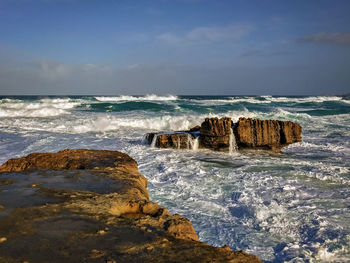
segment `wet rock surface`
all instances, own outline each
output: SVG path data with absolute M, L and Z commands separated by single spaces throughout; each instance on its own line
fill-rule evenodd
M 238 122 L 234 125 L 234 131 L 236 138 L 237 144 L 239 148 L 258 148 L 271 150 L 276 151 L 280 151 L 280 149 L 290 144 L 301 141 L 301 135 L 302 129 L 299 124 L 288 121 L 269 120 L 265 120 L 246 118 L 240 118 Z
M 265 120 L 246 118 L 241 118 L 235 123 L 232 122 L 231 118 L 225 117 L 220 119 L 216 118 L 206 118 L 204 122 L 199 126 L 194 127 L 188 131 L 179 132 L 151 133 L 146 134 L 145 139 L 148 143 L 155 147 L 166 148 L 191 149 L 192 141 L 197 138 L 199 142 L 198 148 L 215 150 L 216 151 L 232 151 L 234 148 L 239 150 L 250 149 L 259 149 L 280 152 L 282 148 L 290 144 L 301 141 L 302 128 L 299 124 L 289 121 L 269 120 Z
M 177 132 L 175 133 L 150 133 L 146 135 L 145 139 L 151 143 L 154 147 L 163 148 L 184 149 L 189 149 L 194 138 L 194 135 L 190 133 L 184 132 Z
M 147 181 L 138 171 L 136 161 L 127 155 L 116 151 L 76 150 L 66 150 L 56 153 L 35 153 L 23 158 L 11 159 L 0 167 L 0 262 L 170 262 L 262 262 L 256 257 L 242 252 L 233 252 L 229 247 L 217 248 L 200 242 L 189 220 L 179 215 L 173 215 L 164 208 L 149 200 L 147 189 Z M 110 187 L 104 190 L 103 180 L 107 181 Z M 11 197 L 10 192 L 15 193 Z
M 201 124 L 199 140 L 200 142 L 200 147 L 214 150 L 219 151 L 228 151 L 230 144 L 230 136 L 232 123 L 231 118 L 220 118 L 222 119 L 214 118 L 206 118 L 204 122 Z

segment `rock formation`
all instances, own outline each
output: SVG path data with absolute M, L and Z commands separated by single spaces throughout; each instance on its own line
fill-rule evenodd
M 164 148 L 185 149 L 190 149 L 192 141 L 195 139 L 194 135 L 190 133 L 184 132 L 176 132 L 172 133 L 150 133 L 146 134 L 145 139 L 145 140 L 150 142 L 150 144 L 155 144 L 151 146 L 160 148 Z
M 239 148 L 255 148 L 266 149 L 276 151 L 280 151 L 281 148 L 293 143 L 301 141 L 301 135 L 302 129 L 299 124 L 288 121 L 269 120 L 265 120 L 246 118 L 240 118 L 238 122 L 234 126 L 234 131 L 236 138 L 237 144 Z
M 200 147 L 205 148 L 211 149 L 219 151 L 229 151 L 230 137 L 232 123 L 231 118 L 220 118 L 222 119 L 214 118 L 206 118 L 204 122 L 201 124 L 199 140 L 200 140 Z
M 292 143 L 300 142 L 302 129 L 300 125 L 289 121 L 265 120 L 246 118 L 241 118 L 234 124 L 230 118 L 225 117 L 220 119 L 216 118 L 206 118 L 202 124 L 193 128 L 188 131 L 159 133 L 150 133 L 145 136 L 146 141 L 156 147 L 163 148 L 191 149 L 188 147 L 195 138 L 199 138 L 199 148 L 203 148 L 218 151 L 229 151 L 234 147 L 240 150 L 245 149 L 259 149 L 270 150 L 278 152 L 284 147 Z
M 198 237 L 189 220 L 179 215 L 172 214 L 165 208 L 149 200 L 147 189 L 147 180 L 138 171 L 137 162 L 127 155 L 116 151 L 82 150 L 66 150 L 56 153 L 34 153 L 22 158 L 12 159 L 0 166 L 0 243 L 0 262 L 147 262 L 261 262 L 258 258 L 243 251 L 234 252 L 228 247 L 217 248 L 198 241 Z

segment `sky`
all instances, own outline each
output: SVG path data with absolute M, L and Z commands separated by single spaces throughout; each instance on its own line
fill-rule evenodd
M 152 0 L 0 0 L 0 95 L 137 95 L 152 94 L 201 95 L 329 95 L 350 93 L 350 1 L 344 0 Z

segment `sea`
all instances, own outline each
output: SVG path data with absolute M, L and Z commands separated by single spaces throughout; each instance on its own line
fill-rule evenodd
M 147 95 L 138 96 L 0 96 L 0 163 L 35 152 L 54 152 L 69 148 L 105 149 L 126 152 L 138 162 L 139 170 L 148 180 L 148 189 L 152 200 L 167 208 L 170 212 L 180 214 L 190 219 L 201 241 L 216 246 L 228 245 L 234 250 L 243 250 L 256 255 L 266 262 L 350 262 L 350 96 L 203 96 Z M 303 127 L 302 142 L 290 145 L 278 153 L 262 151 L 248 151 L 218 152 L 198 149 L 158 149 L 145 143 L 144 136 L 148 132 L 185 130 L 200 124 L 207 117 L 225 117 L 231 117 L 234 122 L 242 117 L 291 121 L 299 123 Z

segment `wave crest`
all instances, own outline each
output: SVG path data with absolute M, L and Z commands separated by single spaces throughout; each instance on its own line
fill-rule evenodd
M 0 117 L 51 117 L 60 115 L 65 114 L 69 114 L 69 110 L 79 105 L 81 105 L 81 101 L 77 100 L 73 100 L 68 98 L 56 98 L 54 99 L 47 98 L 36 101 L 31 101 L 31 102 L 23 100 L 2 99 L 0 103 Z
M 178 98 L 177 96 L 173 95 L 160 96 L 153 94 L 149 94 L 151 95 L 141 96 L 133 96 L 123 95 L 115 97 L 105 96 L 103 96 L 95 97 L 96 100 L 103 102 L 110 102 L 129 101 L 168 101 L 177 100 Z

